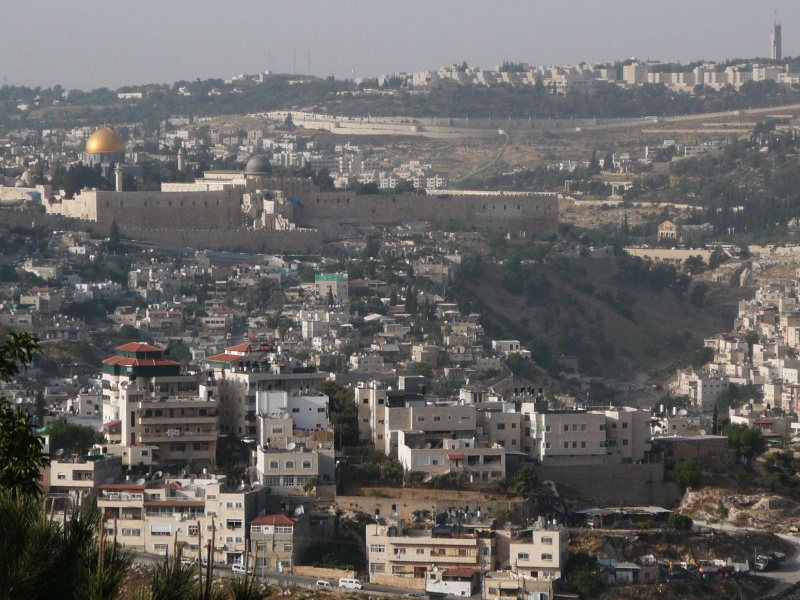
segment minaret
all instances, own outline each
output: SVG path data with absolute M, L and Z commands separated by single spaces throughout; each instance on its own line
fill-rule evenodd
M 771 56 L 772 60 L 782 60 L 782 44 L 781 23 L 775 22 L 773 26 L 771 40 Z
M 115 170 L 115 184 L 116 192 L 123 192 L 123 170 L 121 166 L 117 163 Z
M 183 148 L 181 147 L 178 152 L 177 159 L 177 168 L 179 172 L 183 172 L 185 167 L 185 156 Z

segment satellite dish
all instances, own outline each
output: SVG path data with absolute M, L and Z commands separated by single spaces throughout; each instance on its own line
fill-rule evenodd
M 162 471 L 158 471 L 154 474 L 154 478 L 156 479 L 160 479 L 162 477 L 163 473 Z
M 140 486 L 145 484 L 147 479 L 141 478 L 136 481 L 136 485 L 138 485 Z
M 286 449 L 289 450 L 294 450 L 296 447 L 296 443 L 292 442 L 291 442 L 287 444 Z
M 426 442 L 424 450 L 425 449 L 431 449 L 432 446 L 431 443 L 427 443 Z
M 294 515 L 297 516 L 303 515 L 305 511 L 304 512 L 304 507 L 301 505 L 294 510 Z
M 701 437 L 706 435 L 708 433 L 704 430 L 700 430 L 699 433 L 699 434 Z
M 252 490 L 255 490 L 261 487 L 261 484 L 257 482 L 256 482 L 252 484 L 251 487 Z
M 55 453 L 56 456 L 59 457 L 63 456 L 64 452 L 63 448 L 59 448 Z
M 680 409 L 678 413 L 679 415 L 683 417 L 688 415 L 688 411 L 685 409 Z

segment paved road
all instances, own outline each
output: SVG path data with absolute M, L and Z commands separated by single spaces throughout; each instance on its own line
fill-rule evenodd
M 282 587 L 301 587 L 311 589 L 316 589 L 315 583 L 319 578 L 272 572 L 264 572 L 262 577 L 261 569 L 256 569 L 255 575 L 262 579 L 266 583 L 272 585 L 278 585 Z M 419 593 L 419 590 L 401 589 L 392 587 L 375 585 L 366 583 L 363 591 L 391 594 L 396 596 L 411 593 Z M 153 565 L 163 561 L 163 556 L 139 552 L 135 552 L 135 562 L 139 564 Z M 213 572 L 220 577 L 233 577 L 230 565 L 215 563 Z M 338 590 L 338 581 L 329 579 L 333 586 Z
M 751 572 L 776 581 L 776 585 L 769 593 L 761 598 L 772 598 L 785 591 L 795 584 L 800 582 L 800 538 L 794 536 L 782 534 L 775 534 L 781 539 L 791 544 L 795 547 L 795 554 L 787 558 L 780 566 L 780 568 L 772 571 L 761 572 L 751 571 Z M 703 522 L 695 521 L 696 526 L 732 532 L 751 532 L 764 533 L 763 530 L 751 528 L 742 528 L 727 524 L 710 524 Z

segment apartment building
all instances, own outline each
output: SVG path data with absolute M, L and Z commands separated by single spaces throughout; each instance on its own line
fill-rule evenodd
M 55 458 L 50 462 L 48 487 L 50 495 L 68 495 L 76 499 L 81 499 L 97 495 L 100 486 L 108 480 L 117 480 L 121 478 L 123 473 L 123 463 L 120 457 L 97 454 L 85 456 Z
M 184 479 L 168 479 L 147 483 L 141 480 L 136 483 L 110 484 L 101 485 L 98 505 L 104 516 L 104 530 L 107 535 L 115 538 L 120 546 L 159 555 L 173 552 L 174 545 L 180 547 L 185 556 L 194 557 L 205 556 L 210 543 L 213 547 L 213 561 L 228 564 L 241 564 L 247 548 L 247 524 L 257 517 L 264 504 L 264 491 L 239 484 L 239 489 L 230 489 L 223 480 L 202 478 Z
M 117 348 L 114 356 L 103 361 L 103 415 L 105 424 L 119 422 L 120 442 L 122 449 L 145 446 L 154 448 L 152 464 L 183 464 L 189 461 L 197 463 L 214 462 L 216 455 L 218 412 L 218 402 L 211 392 L 206 373 L 181 373 L 180 364 L 163 357 L 163 350 L 138 342 L 133 342 Z M 129 460 L 136 453 L 132 451 L 127 454 L 126 464 L 137 466 Z M 115 449 L 108 454 L 120 454 Z
M 562 571 L 569 556 L 569 531 L 564 526 L 547 523 L 544 518 L 540 518 L 536 525 L 523 529 L 509 532 L 509 543 L 508 562 L 500 562 L 498 568 L 506 568 L 523 577 L 536 581 L 552 581 L 561 578 Z M 498 535 L 505 535 L 506 532 L 498 532 Z
M 439 570 L 468 568 L 478 571 L 483 567 L 487 572 L 494 569 L 496 558 L 496 540 L 492 531 L 470 529 L 457 525 L 444 525 L 425 530 L 409 529 L 401 522 L 390 522 L 378 518 L 378 523 L 366 525 L 366 545 L 370 583 L 416 589 L 424 589 L 426 573 L 433 570 L 434 566 Z
M 202 362 L 205 369 L 212 371 L 214 376 L 210 383 L 213 396 L 219 399 L 220 415 L 219 427 L 222 433 L 233 433 L 246 436 L 259 436 L 256 397 L 259 392 L 279 391 L 309 395 L 316 394 L 320 384 L 329 378 L 329 374 L 317 372 L 313 367 L 304 367 L 300 361 L 280 352 L 270 344 L 255 344 L 250 342 L 224 348 L 224 352 L 206 357 Z
M 292 573 L 302 553 L 312 542 L 313 538 L 308 515 L 301 515 L 295 519 L 281 514 L 272 514 L 260 517 L 250 522 L 250 555 L 255 561 L 255 567 L 259 572 L 263 571 L 283 573 Z
M 312 396 L 290 395 L 285 392 L 260 392 L 257 397 L 258 423 L 258 437 L 255 452 L 255 460 L 259 481 L 275 493 L 282 495 L 292 495 L 305 493 L 304 487 L 309 483 L 333 482 L 335 470 L 334 441 L 334 432 L 330 424 L 328 412 L 328 397 L 323 395 Z
M 348 278 L 347 274 L 336 273 L 334 274 L 315 274 L 315 294 L 317 298 L 323 301 L 332 296 L 336 303 L 343 304 L 347 302 L 349 298 L 348 285 Z
M 537 461 L 547 465 L 581 465 L 602 464 L 606 463 L 606 416 L 602 413 L 579 411 L 555 411 L 537 412 L 534 403 L 522 403 L 522 409 L 526 423 L 524 451 Z

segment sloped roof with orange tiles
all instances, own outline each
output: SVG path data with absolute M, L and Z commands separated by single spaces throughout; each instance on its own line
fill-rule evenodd
M 258 518 L 250 522 L 251 525 L 294 525 L 296 521 L 284 515 L 278 514 L 266 515 Z
M 130 342 L 116 348 L 116 350 L 126 352 L 160 352 L 161 349 L 145 343 L 141 342 Z
M 103 360 L 102 364 L 107 365 L 114 365 L 143 367 L 162 366 L 180 366 L 179 363 L 169 359 L 140 359 L 128 357 L 114 356 Z

